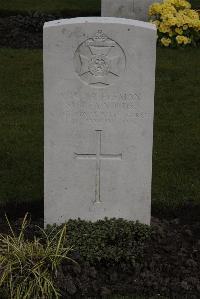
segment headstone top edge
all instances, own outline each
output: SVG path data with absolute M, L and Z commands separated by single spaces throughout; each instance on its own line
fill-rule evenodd
M 46 22 L 45 21 L 43 29 L 45 29 L 51 27 L 57 27 L 65 25 L 76 24 L 80 24 L 80 25 L 89 23 L 92 24 L 118 24 L 133 26 L 143 28 L 150 29 L 155 31 L 157 30 L 155 25 L 148 22 L 146 22 L 130 19 L 121 18 L 111 17 L 76 17 L 78 18 L 62 19 Z

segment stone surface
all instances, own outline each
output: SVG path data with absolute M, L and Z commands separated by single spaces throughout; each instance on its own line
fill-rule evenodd
M 161 0 L 102 0 L 101 3 L 101 15 L 107 17 L 114 17 L 127 18 L 139 20 L 144 21 L 148 21 L 148 10 L 150 5 L 155 2 L 161 2 Z
M 124 19 L 110 18 L 76 18 L 45 23 L 44 30 L 44 99 L 45 127 L 45 163 L 44 168 L 45 190 L 45 224 L 60 223 L 71 218 L 80 218 L 93 221 L 106 217 L 112 217 L 138 220 L 146 224 L 150 223 L 153 128 L 154 94 L 156 41 L 156 29 L 154 25 L 142 22 Z

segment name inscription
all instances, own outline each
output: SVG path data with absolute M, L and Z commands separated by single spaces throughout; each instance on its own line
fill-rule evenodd
M 134 122 L 138 118 L 142 118 L 151 117 L 152 113 L 141 111 L 140 103 L 141 101 L 140 97 L 134 93 L 116 93 L 110 94 L 102 92 L 101 93 L 95 92 L 81 93 L 81 94 L 75 91 L 68 92 L 68 99 L 65 103 L 65 109 L 66 121 L 76 123 L 74 122 L 80 121 L 93 123 L 112 122 Z

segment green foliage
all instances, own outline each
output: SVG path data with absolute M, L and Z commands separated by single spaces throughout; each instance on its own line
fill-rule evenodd
M 196 47 L 200 44 L 200 18 L 199 13 L 191 8 L 191 4 L 186 0 L 166 0 L 160 3 L 156 2 L 151 5 L 149 9 L 149 13 L 151 22 L 155 24 L 157 28 L 158 44 L 165 47 L 173 47 L 171 48 L 191 46 Z
M 0 234 L 0 288 L 2 287 L 8 296 L 5 298 L 16 299 L 28 299 L 39 298 L 43 299 L 47 298 L 52 299 L 60 298 L 59 292 L 54 284 L 54 278 L 55 278 L 59 267 L 64 259 L 71 259 L 67 256 L 72 247 L 65 247 L 64 243 L 66 239 L 66 225 L 55 233 L 52 229 L 47 235 L 44 230 L 40 229 L 42 237 L 41 239 L 34 237 L 34 241 L 29 241 L 25 239 L 25 231 L 28 224 L 27 213 L 22 222 L 20 233 L 17 237 L 6 216 L 6 218 L 10 229 L 10 235 L 6 235 Z
M 149 226 L 141 224 L 138 222 L 128 221 L 121 219 L 106 219 L 104 220 L 100 220 L 94 223 L 82 220 L 69 220 L 67 223 L 67 243 L 74 246 L 74 250 L 79 252 L 81 259 L 92 263 L 101 262 L 107 262 L 111 263 L 122 262 L 134 264 L 136 259 L 140 258 L 146 241 L 149 237 L 151 231 Z

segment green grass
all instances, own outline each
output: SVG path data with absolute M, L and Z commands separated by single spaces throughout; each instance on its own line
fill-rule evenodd
M 0 65 L 0 80 L 1 84 L 0 97 L 1 98 L 0 105 L 0 133 L 1 137 L 0 156 L 0 178 L 0 198 L 1 204 L 8 200 L 20 201 L 29 201 L 43 199 L 43 108 L 42 99 L 43 95 L 42 74 L 42 55 L 41 51 L 15 50 L 6 50 L 0 49 L 1 64 Z
M 157 62 L 155 108 L 154 139 L 153 171 L 152 194 L 153 202 L 170 207 L 189 199 L 200 202 L 200 186 L 199 182 L 200 174 L 200 83 L 199 75 L 200 65 L 200 49 L 173 50 L 157 49 Z M 38 201 L 43 199 L 43 101 L 42 68 L 42 50 L 26 50 L 0 49 L 0 80 L 1 84 L 0 95 L 0 115 L 1 119 L 0 126 L 1 143 L 0 150 L 0 199 L 1 205 L 9 202 Z
M 200 63 L 200 49 L 177 50 L 159 49 L 157 57 L 156 89 L 155 100 L 155 120 L 154 143 L 153 170 L 152 198 L 169 205 L 174 205 L 190 199 L 200 202 L 200 186 L 199 182 L 200 172 L 200 83 L 199 75 Z
M 44 12 L 49 13 L 64 14 L 73 16 L 84 15 L 95 15 L 100 14 L 101 0 L 54 0 L 56 1 L 48 0 L 0 0 L 0 15 L 7 14 L 11 14 L 20 13 L 25 14 L 34 11 Z M 200 0 L 191 0 L 193 7 L 200 7 Z

